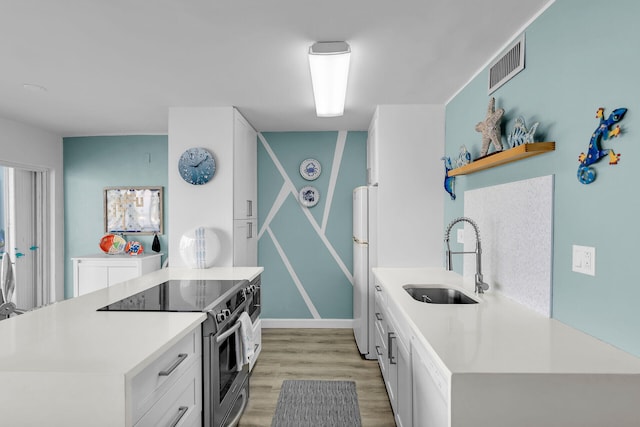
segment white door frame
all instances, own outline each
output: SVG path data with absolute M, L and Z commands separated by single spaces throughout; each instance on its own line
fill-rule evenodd
M 29 309 L 50 303 L 55 293 L 51 267 L 50 248 L 51 223 L 49 186 L 50 174 L 49 170 L 27 166 L 4 163 L 5 171 L 5 197 L 7 201 L 5 208 L 5 220 L 7 224 L 5 251 L 10 254 L 16 277 L 15 301 L 20 309 Z

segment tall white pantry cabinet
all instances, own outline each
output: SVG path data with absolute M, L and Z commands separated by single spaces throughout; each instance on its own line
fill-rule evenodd
M 234 166 L 233 193 L 234 203 L 233 216 L 234 220 L 233 241 L 234 266 L 257 266 L 257 138 L 257 133 L 252 127 L 238 112 L 234 110 Z

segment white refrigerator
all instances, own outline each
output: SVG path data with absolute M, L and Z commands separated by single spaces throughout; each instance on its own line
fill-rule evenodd
M 374 314 L 374 279 L 370 269 L 376 266 L 376 226 L 377 186 L 362 186 L 354 189 L 353 194 L 353 322 L 354 336 L 360 353 L 367 359 L 376 359 L 374 336 L 374 322 L 372 318 Z

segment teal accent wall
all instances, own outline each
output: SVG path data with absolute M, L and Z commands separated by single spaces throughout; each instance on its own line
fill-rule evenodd
M 65 234 L 65 298 L 73 297 L 73 273 L 71 259 L 73 257 L 100 253 L 99 242 L 104 233 L 104 214 L 103 193 L 104 187 L 117 186 L 164 186 L 164 235 L 159 236 L 163 255 L 168 256 L 167 232 L 168 176 L 168 139 L 167 135 L 151 136 L 117 136 L 73 137 L 63 138 Z M 146 252 L 152 252 L 151 247 L 154 236 L 124 236 L 129 240 L 139 240 L 143 245 Z
M 555 175 L 554 204 L 552 317 L 640 357 L 640 311 L 637 307 L 640 295 L 637 267 L 637 232 L 640 207 L 636 195 L 640 181 L 637 171 L 640 157 L 640 58 L 637 54 L 637 42 L 640 38 L 640 1 L 558 0 L 526 29 L 526 69 L 495 92 L 496 106 L 506 109 L 503 134 L 510 132 L 517 116 L 524 116 L 528 124 L 540 121 L 536 141 L 556 141 L 556 151 L 481 172 L 456 178 L 457 199 L 453 201 L 443 192 L 445 203 L 445 224 L 455 217 L 463 214 L 464 191 L 477 188 L 551 174 Z M 475 158 L 479 155 L 481 138 L 474 128 L 475 124 L 484 119 L 489 98 L 487 94 L 487 72 L 486 68 L 449 102 L 446 109 L 446 155 L 456 158 L 460 145 L 465 144 Z M 603 142 L 603 148 L 612 148 L 621 155 L 620 164 L 610 166 L 605 158 L 595 165 L 597 180 L 589 185 L 580 184 L 576 177 L 579 154 L 587 151 L 590 138 L 599 123 L 594 114 L 599 107 L 604 107 L 606 117 L 614 108 L 627 107 L 629 111 L 621 123 L 622 133 L 618 138 Z M 592 277 L 571 271 L 572 244 L 596 247 L 596 276 Z M 526 218 L 519 218 L 522 223 L 526 227 Z
M 264 133 L 260 135 L 258 147 L 258 206 L 259 222 L 258 263 L 265 268 L 262 278 L 262 316 L 266 318 L 289 319 L 352 319 L 353 290 L 352 283 L 352 192 L 355 187 L 366 184 L 366 132 L 284 132 L 280 133 Z M 319 161 L 322 167 L 322 174 L 315 181 L 307 181 L 301 177 L 299 171 L 300 163 L 309 157 Z M 310 208 L 303 207 L 298 201 L 297 192 L 307 184 L 316 187 L 320 194 L 319 204 Z M 329 194 L 333 195 L 329 204 Z

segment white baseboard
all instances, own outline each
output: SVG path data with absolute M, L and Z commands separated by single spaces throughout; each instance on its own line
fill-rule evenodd
M 353 319 L 268 319 L 262 318 L 262 329 L 269 328 L 341 328 L 348 329 L 353 328 Z

